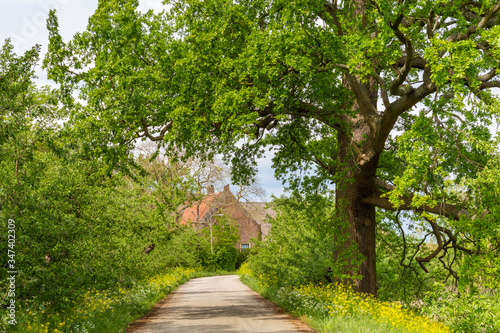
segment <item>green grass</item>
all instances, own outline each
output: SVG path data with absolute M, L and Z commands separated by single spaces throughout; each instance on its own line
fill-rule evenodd
M 340 317 L 327 316 L 325 317 L 310 317 L 308 320 L 308 324 L 313 328 L 320 332 L 332 332 L 339 333 L 343 332 L 358 333 L 387 332 L 406 332 L 406 330 L 398 329 L 387 323 L 379 323 L 374 321 L 372 317 L 368 316 L 353 316 L 348 318 Z

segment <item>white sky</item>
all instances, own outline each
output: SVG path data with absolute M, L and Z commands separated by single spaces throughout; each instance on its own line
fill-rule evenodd
M 56 9 L 59 20 L 59 28 L 64 41 L 68 41 L 76 32 L 83 31 L 86 27 L 88 19 L 94 12 L 97 7 L 98 0 L 0 0 L 0 38 L 2 45 L 6 38 L 11 38 L 16 54 L 21 54 L 36 44 L 42 45 L 42 59 L 47 49 L 48 37 L 48 32 L 46 28 L 46 21 L 50 9 Z M 271 168 L 270 158 L 259 160 L 259 172 L 258 176 L 261 186 L 265 189 L 268 200 L 272 194 L 279 196 L 283 193 L 283 188 L 280 182 L 274 178 L 274 172 Z M 159 11 L 164 8 L 160 0 L 140 0 L 140 9 L 144 11 L 151 9 Z M 37 72 L 39 85 L 52 84 L 40 68 Z

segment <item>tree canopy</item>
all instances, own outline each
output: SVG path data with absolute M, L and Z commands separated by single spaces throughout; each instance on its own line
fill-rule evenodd
M 85 102 L 72 115 L 69 123 L 77 125 L 94 150 L 108 157 L 113 167 L 125 165 L 136 139 L 148 139 L 189 155 L 223 154 L 235 169 L 233 175 L 243 182 L 255 174 L 255 159 L 273 148 L 276 175 L 303 189 L 323 187 L 330 183 L 336 183 L 336 212 L 349 223 L 344 230 L 365 260 L 355 271 L 364 277 L 356 282 L 359 290 L 376 294 L 375 261 L 375 209 L 415 211 L 415 220 L 424 221 L 427 229 L 436 239 L 439 252 L 448 247 L 458 251 L 478 252 L 495 242 L 492 238 L 484 245 L 460 237 L 463 228 L 473 226 L 481 238 L 498 236 L 497 212 L 491 206 L 498 201 L 491 191 L 498 182 L 498 139 L 491 131 L 499 116 L 498 101 L 493 89 L 499 87 L 500 35 L 499 16 L 500 4 L 491 1 L 371 0 L 330 1 L 318 0 L 291 1 L 273 0 L 241 1 L 199 0 L 167 1 L 164 13 L 139 13 L 137 1 L 101 1 L 86 30 L 65 44 L 59 35 L 56 13 L 49 16 L 50 48 L 44 63 L 51 78 L 60 83 L 62 96 L 68 105 L 76 105 L 71 93 L 77 89 Z M 422 266 L 434 256 L 419 258 Z

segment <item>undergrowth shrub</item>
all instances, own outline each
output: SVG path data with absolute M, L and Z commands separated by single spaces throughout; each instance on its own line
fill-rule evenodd
M 427 293 L 423 300 L 423 304 L 421 308 L 422 313 L 431 318 L 441 321 L 447 325 L 455 332 L 475 332 L 479 333 L 494 332 L 500 332 L 500 295 L 495 292 L 478 291 L 470 293 L 455 293 L 447 290 L 441 284 L 436 284 L 431 292 Z
M 271 230 L 265 241 L 258 242 L 251 252 L 248 262 L 253 272 L 263 281 L 267 279 L 266 283 L 275 284 L 293 285 L 322 282 L 326 283 L 341 280 L 348 277 L 356 277 L 345 274 L 349 265 L 359 265 L 361 260 L 352 247 L 346 245 L 346 233 L 341 232 L 345 227 L 345 222 L 335 214 L 334 194 L 330 193 L 301 193 L 295 190 L 290 197 L 274 198 L 272 205 L 277 214 L 274 218 L 270 218 Z

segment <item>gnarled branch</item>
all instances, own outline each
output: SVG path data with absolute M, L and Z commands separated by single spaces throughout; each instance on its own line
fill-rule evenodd
M 167 131 L 172 128 L 173 122 L 168 123 L 168 124 L 161 129 L 159 135 L 157 136 L 153 136 L 149 131 L 148 127 L 149 127 L 145 119 L 141 117 L 141 123 L 143 128 L 142 128 L 144 133 L 143 133 L 142 137 L 145 136 L 150 139 L 150 140 L 155 142 L 158 141 L 162 141 Z
M 364 199 L 364 202 L 384 209 L 395 211 L 399 209 L 402 210 L 411 210 L 430 213 L 443 216 L 457 220 L 462 216 L 468 216 L 467 211 L 459 209 L 457 206 L 441 202 L 433 206 L 424 205 L 417 208 L 412 206 L 412 200 L 414 196 L 413 194 L 406 194 L 402 196 L 403 203 L 398 207 L 394 206 L 385 195 L 390 191 L 396 189 L 396 187 L 384 181 L 377 179 L 376 184 L 378 187 L 383 189 L 387 192 L 384 192 L 379 189 L 375 190 L 372 195 Z

